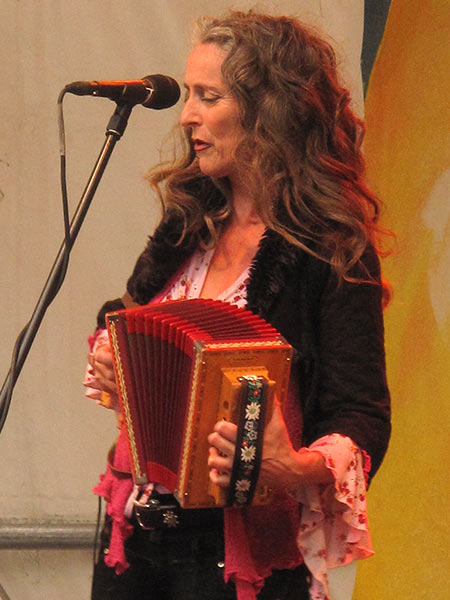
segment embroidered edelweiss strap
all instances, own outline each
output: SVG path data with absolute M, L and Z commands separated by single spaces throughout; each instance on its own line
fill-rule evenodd
M 242 385 L 241 390 L 241 404 L 236 443 L 236 449 L 227 500 L 227 506 L 242 506 L 251 503 L 257 483 L 260 469 L 268 387 L 268 381 L 263 376 L 248 375 L 238 378 Z

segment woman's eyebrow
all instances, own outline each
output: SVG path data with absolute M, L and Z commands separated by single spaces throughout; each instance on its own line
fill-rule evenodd
M 183 87 L 184 87 L 186 91 L 188 91 L 192 89 L 195 90 L 199 90 L 203 91 L 208 90 L 221 94 L 223 93 L 217 85 L 205 83 L 195 83 L 191 85 L 185 82 L 183 82 Z

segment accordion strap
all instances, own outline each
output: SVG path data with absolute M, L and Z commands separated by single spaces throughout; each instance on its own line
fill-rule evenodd
M 260 470 L 267 401 L 268 383 L 263 376 L 247 375 L 239 378 L 241 385 L 241 397 L 235 455 L 227 497 L 227 506 L 243 506 L 251 503 L 256 487 Z
M 120 470 L 114 466 L 114 460 L 116 448 L 116 441 L 111 447 L 107 455 L 107 462 L 108 466 L 113 474 L 119 479 L 128 479 L 132 477 L 132 472 L 128 471 Z

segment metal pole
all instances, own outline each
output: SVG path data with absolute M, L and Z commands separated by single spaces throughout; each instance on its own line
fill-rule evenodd
M 13 371 L 9 371 L 0 393 L 0 419 L 3 415 L 3 424 L 6 417 L 3 413 L 4 408 L 7 412 L 8 407 L 6 401 L 16 382 L 43 318 L 50 303 L 61 274 L 66 253 L 66 245 L 64 241 L 61 246 L 42 292 L 21 341 Z M 70 244 L 69 253 L 72 248 L 91 203 L 99 183 L 116 143 L 124 131 L 133 106 L 126 105 L 118 105 L 107 127 L 106 139 L 71 222 L 70 227 Z

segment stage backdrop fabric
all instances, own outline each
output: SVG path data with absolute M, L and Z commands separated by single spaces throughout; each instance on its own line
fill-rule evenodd
M 60 204 L 58 139 L 56 101 L 60 90 L 69 82 L 80 80 L 137 78 L 156 73 L 167 74 L 182 82 L 185 62 L 190 46 L 191 24 L 202 14 L 220 14 L 229 7 L 248 9 L 254 2 L 222 0 L 194 0 L 188 3 L 173 0 L 84 0 L 72 3 L 66 0 L 3 0 L 0 5 L 0 49 L 2 57 L 0 140 L 0 313 L 2 317 L 0 360 L 1 381 L 6 375 L 15 338 L 30 316 L 64 236 Z M 8 420 L 1 436 L 0 530 L 18 523 L 45 524 L 50 520 L 75 522 L 96 520 L 97 501 L 91 491 L 105 467 L 105 454 L 117 435 L 114 416 L 84 397 L 82 382 L 88 349 L 87 336 L 94 331 L 96 313 L 104 300 L 122 295 L 131 270 L 159 216 L 158 202 L 148 190 L 144 178 L 147 168 L 159 161 L 161 149 L 181 111 L 181 103 L 165 111 L 153 111 L 139 106 L 134 109 L 124 136 L 118 143 L 72 253 L 66 281 L 46 315 L 16 387 Z M 88 598 L 91 552 L 0 551 L 0 582 L 13 600 L 75 599 Z M 357 111 L 363 113 L 360 61 L 363 20 L 363 1 L 330 0 L 279 0 L 260 3 L 262 11 L 296 15 L 326 30 L 336 47 L 345 79 L 351 89 Z M 67 96 L 64 102 L 65 111 L 70 205 L 74 211 L 103 142 L 105 129 L 115 105 L 107 99 Z

